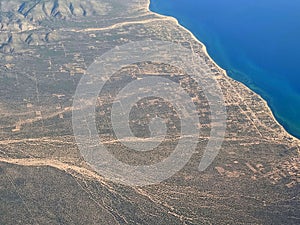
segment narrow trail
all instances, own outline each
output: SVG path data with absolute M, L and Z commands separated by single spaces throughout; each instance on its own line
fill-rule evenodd
M 170 21 L 170 19 L 168 18 L 163 18 L 159 17 L 161 18 L 156 18 L 144 20 L 132 21 L 125 22 L 119 23 L 117 23 L 113 25 L 107 27 L 95 28 L 87 28 L 79 30 L 72 30 L 70 31 L 77 32 L 86 32 L 97 31 L 101 31 L 110 30 L 122 27 L 127 25 L 138 24 L 145 24 L 154 22 L 159 21 Z
M 1 158 L 0 157 L 0 162 L 5 163 L 12 164 L 20 166 L 39 167 L 40 166 L 46 167 L 47 166 L 52 167 L 65 172 L 70 175 L 74 176 L 74 172 L 84 177 L 84 178 L 93 179 L 98 181 L 107 186 L 110 186 L 104 178 L 96 173 L 96 172 L 89 170 L 83 167 L 81 167 L 67 163 L 62 162 L 58 160 L 48 159 L 29 158 L 23 159 L 22 159 Z

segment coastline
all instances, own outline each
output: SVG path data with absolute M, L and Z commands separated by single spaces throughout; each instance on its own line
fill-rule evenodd
M 209 54 L 207 50 L 207 48 L 204 43 L 201 42 L 192 32 L 182 25 L 179 22 L 176 18 L 171 16 L 167 16 L 151 11 L 150 7 L 151 1 L 152 0 L 147 0 L 147 11 L 158 16 L 159 17 L 170 20 L 170 21 L 175 22 L 176 25 L 188 32 L 195 41 L 201 44 L 202 48 L 202 50 L 209 59 L 227 78 L 235 81 L 242 85 L 245 89 L 246 88 L 259 97 L 269 112 L 268 112 L 277 125 L 281 127 L 285 132 L 288 136 L 292 138 L 292 140 L 298 142 L 300 145 L 300 139 L 288 132 L 284 126 L 277 120 L 275 116 L 267 102 L 262 96 L 252 90 L 247 86 L 239 81 L 235 80 L 228 75 L 227 71 L 218 65 L 212 58 Z M 298 150 L 300 151 L 299 147 Z

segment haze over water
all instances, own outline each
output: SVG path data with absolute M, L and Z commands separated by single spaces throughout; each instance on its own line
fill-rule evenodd
M 202 42 L 206 45 L 209 53 L 214 60 L 223 68 L 227 70 L 229 76 L 245 84 L 257 93 L 261 95 L 268 103 L 278 121 L 292 134 L 300 138 L 300 0 L 225 0 L 151 0 L 150 10 L 160 14 L 172 16 L 178 19 L 179 23 L 191 31 Z

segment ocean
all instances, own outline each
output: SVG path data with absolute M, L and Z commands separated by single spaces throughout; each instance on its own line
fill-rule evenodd
M 219 66 L 225 69 L 230 77 L 243 83 L 264 98 L 268 103 L 275 117 L 285 128 L 288 132 L 300 139 L 300 0 L 225 0 L 151 0 L 150 10 L 160 14 L 175 17 L 179 23 L 191 31 L 200 41 L 206 45 L 209 54 Z

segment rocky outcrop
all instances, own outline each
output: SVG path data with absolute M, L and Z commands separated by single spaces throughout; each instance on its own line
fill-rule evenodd
M 96 0 L 88 1 L 66 0 L 41 0 L 31 1 L 33 0 L 13 1 L 5 0 L 1 2 L 1 7 L 3 12 L 16 12 L 23 16 L 31 21 L 37 22 L 47 18 L 66 19 L 74 17 L 78 17 L 95 16 L 105 15 L 109 9 L 109 4 L 104 2 L 100 2 Z

